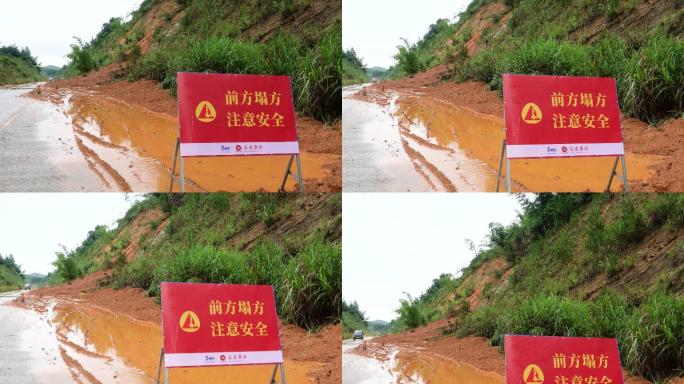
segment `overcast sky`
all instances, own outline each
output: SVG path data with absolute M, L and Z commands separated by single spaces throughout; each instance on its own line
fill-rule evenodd
M 413 1 L 381 0 L 343 0 L 343 45 L 344 49 L 354 48 L 357 53 L 368 67 L 378 66 L 388 68 L 394 64 L 393 56 L 397 53 L 396 47 L 401 44 L 401 38 L 407 38 L 411 43 L 415 43 L 427 33 L 430 25 L 435 23 L 438 18 L 446 18 L 454 22 L 457 15 L 466 9 L 471 0 L 427 0 Z
M 131 194 L 89 193 L 77 194 L 0 194 L 0 254 L 5 256 L 12 254 L 25 272 L 46 274 L 54 269 L 51 264 L 55 259 L 55 252 L 61 250 L 60 243 L 71 250 L 80 245 L 90 231 L 98 225 L 106 225 L 112 227 L 118 219 L 122 218 L 133 202 L 141 198 L 141 195 Z
M 374 194 L 348 193 L 343 195 L 343 298 L 348 301 L 357 301 L 369 320 L 390 320 L 396 317 L 395 309 L 399 308 L 399 300 L 404 297 L 403 292 L 407 292 L 416 297 L 423 293 L 441 273 L 451 273 L 455 275 L 470 262 L 475 255 L 466 244 L 467 238 L 479 244 L 489 232 L 488 225 L 492 222 L 508 225 L 514 221 L 521 208 L 514 196 L 503 194 L 436 193 L 414 194 L 405 193 L 391 194 L 378 193 Z
M 70 52 L 70 46 L 74 41 L 73 37 L 77 36 L 87 41 L 91 40 L 101 29 L 102 25 L 113 17 L 125 17 L 138 8 L 142 0 L 31 0 L 3 0 L 0 15 L 0 46 L 7 45 L 28 46 L 34 56 L 37 56 L 42 66 L 55 65 L 60 67 L 69 61 L 65 56 Z

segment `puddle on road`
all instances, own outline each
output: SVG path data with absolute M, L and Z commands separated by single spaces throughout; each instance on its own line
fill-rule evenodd
M 91 95 L 75 95 L 67 101 L 66 109 L 72 120 L 77 146 L 89 162 L 91 168 L 108 184 L 114 184 L 121 190 L 132 189 L 136 191 L 167 191 L 169 184 L 169 173 L 173 163 L 173 152 L 178 134 L 178 123 L 174 117 L 126 104 L 103 96 Z M 282 156 L 265 156 L 263 157 L 203 158 L 187 159 L 185 163 L 187 177 L 191 190 L 220 191 L 264 190 L 275 191 L 279 186 L 289 158 Z M 307 153 L 302 153 L 303 171 L 305 179 L 323 180 L 328 172 L 327 167 L 336 160 L 334 155 Z M 289 181 L 288 189 L 294 189 L 294 182 Z
M 412 383 L 423 384 L 504 384 L 504 378 L 496 373 L 481 371 L 472 366 L 452 361 L 423 352 L 414 350 L 402 350 L 393 356 L 394 366 L 394 370 L 398 377 L 397 383 L 404 384 Z
M 82 304 L 69 302 L 62 302 L 49 308 L 48 316 L 56 331 L 63 359 L 68 365 L 74 379 L 98 383 L 152 383 L 156 377 L 162 340 L 161 327 L 153 323 L 140 321 L 101 309 Z M 245 366 L 243 367 L 220 367 L 185 369 L 172 369 L 169 375 L 170 382 L 193 384 L 216 382 L 236 382 L 249 383 L 268 382 L 274 366 Z M 307 376 L 310 372 L 320 368 L 321 364 L 285 361 L 287 380 L 294 383 L 305 383 L 310 382 Z
M 401 133 L 410 147 L 408 151 L 418 152 L 425 159 L 420 161 L 434 166 L 451 181 L 457 190 L 468 190 L 491 191 L 495 190 L 496 180 L 502 141 L 504 137 L 502 118 L 486 115 L 439 100 L 427 97 L 415 96 L 401 97 L 394 115 L 401 121 Z M 511 174 L 513 179 L 530 191 L 568 192 L 573 191 L 603 191 L 615 158 L 602 157 L 600 158 L 549 159 L 539 160 L 511 160 Z M 659 156 L 626 153 L 629 180 L 647 180 L 651 174 L 648 168 L 663 158 Z M 621 183 L 616 179 L 612 185 L 615 190 L 621 189 Z

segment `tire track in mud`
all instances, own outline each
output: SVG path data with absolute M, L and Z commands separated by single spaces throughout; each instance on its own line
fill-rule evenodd
M 421 166 L 428 170 L 428 171 L 434 175 L 448 192 L 458 192 L 455 186 L 451 181 L 438 167 L 431 163 L 419 152 L 411 147 L 407 140 L 402 137 L 402 144 L 405 151 L 413 163 L 415 168 L 421 176 L 426 177 L 426 181 L 436 190 L 435 186 L 423 170 L 422 172 Z
M 91 384 L 103 384 L 97 378 L 88 371 L 76 360 L 69 355 L 64 347 L 59 346 L 60 354 L 62 358 L 66 364 L 73 378 L 77 383 L 82 384 L 90 383 Z M 84 382 L 81 378 L 88 380 Z
M 96 152 L 83 143 L 83 140 L 75 134 L 74 136 L 78 147 L 88 162 L 89 166 L 101 179 L 110 189 L 112 185 L 105 179 L 104 174 L 96 167 L 99 166 L 103 169 L 105 173 L 109 175 L 123 192 L 132 192 L 132 188 L 121 174 L 112 167 L 112 166 L 102 159 L 99 156 Z

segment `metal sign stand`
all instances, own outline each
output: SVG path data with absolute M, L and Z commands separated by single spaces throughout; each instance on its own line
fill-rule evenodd
M 304 192 L 304 186 L 302 172 L 301 159 L 299 154 L 295 155 L 291 155 L 280 187 L 278 191 L 281 192 L 285 192 L 285 186 L 287 181 L 290 176 L 295 177 L 298 183 L 298 190 L 300 193 Z M 173 193 L 173 187 L 176 180 L 175 172 L 179 157 L 180 157 L 180 192 L 185 193 L 185 182 L 184 159 L 180 154 L 180 138 L 178 138 L 175 147 L 173 159 L 173 164 L 170 175 L 170 182 L 169 193 Z M 291 168 L 296 159 L 297 173 L 292 173 Z
M 169 370 L 165 367 L 164 360 L 164 349 L 162 346 L 160 353 L 160 357 L 156 382 L 156 384 L 160 384 L 161 376 L 162 366 L 164 366 L 164 383 L 169 384 Z M 268 384 L 277 384 L 275 379 L 279 367 L 280 368 L 281 378 L 281 384 L 286 384 L 286 376 L 284 367 L 284 363 L 280 363 L 275 365 L 270 379 Z
M 279 192 L 285 192 L 285 186 L 287 181 L 290 176 L 296 177 L 298 184 L 298 189 L 300 193 L 304 192 L 304 189 L 302 173 L 301 159 L 299 154 L 295 155 L 291 155 L 286 168 L 284 176 L 280 187 Z M 296 160 L 297 169 L 297 173 L 295 174 L 291 171 L 292 163 Z
M 627 173 L 626 162 L 624 155 L 621 155 L 616 157 L 611 171 L 605 192 L 610 192 L 610 188 L 612 184 L 613 179 L 617 176 L 621 179 L 623 184 L 624 192 L 628 192 L 630 191 L 628 183 Z M 622 174 L 621 176 L 616 173 L 617 169 L 618 161 L 621 161 Z
M 175 175 L 177 162 L 180 152 L 180 138 L 177 138 L 177 140 L 174 152 L 172 169 L 170 175 L 170 184 L 169 193 L 173 193 L 173 186 L 176 179 Z M 180 160 L 180 192 L 183 193 L 185 192 L 184 167 L 184 159 L 181 155 Z
M 620 155 L 615 158 L 608 181 L 605 192 L 609 192 L 614 178 L 617 177 L 622 181 L 625 193 L 630 191 L 628 183 L 626 162 L 624 155 Z M 497 177 L 496 192 L 500 192 L 500 187 L 502 175 L 504 158 L 506 155 L 506 140 L 503 139 Z M 510 158 L 509 160 L 506 156 L 506 168 L 507 188 L 507 192 L 511 194 Z M 621 162 L 622 173 L 621 175 L 617 173 L 618 162 Z
M 504 157 L 506 157 L 506 178 L 507 178 L 507 191 L 508 193 L 511 193 L 510 160 L 506 157 L 506 140 L 505 139 L 502 141 L 501 155 L 500 155 L 499 169 L 498 169 L 498 174 L 497 174 L 497 185 L 496 185 L 496 191 L 498 193 L 500 190 L 501 177 L 502 177 L 502 168 L 503 168 Z
M 280 363 L 275 365 L 271 378 L 268 384 L 276 384 L 276 383 L 275 379 L 278 368 L 280 368 L 281 376 L 281 382 L 282 384 L 286 384 L 286 380 L 284 367 L 284 363 Z

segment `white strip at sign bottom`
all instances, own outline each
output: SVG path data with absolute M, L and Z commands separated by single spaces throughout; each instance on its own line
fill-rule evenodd
M 624 143 L 589 143 L 567 144 L 550 144 L 528 145 L 514 145 L 508 144 L 506 147 L 507 158 L 511 159 L 520 158 L 541 158 L 564 157 L 612 156 L 620 156 L 624 155 Z
M 201 353 L 180 353 L 164 354 L 165 368 L 217 366 L 244 365 L 273 364 L 279 364 L 283 363 L 283 355 L 282 351 L 252 351 L 248 352 L 223 352 Z
M 247 156 L 270 155 L 296 155 L 300 153 L 299 143 L 296 141 L 292 142 L 252 142 L 230 143 L 180 143 L 180 152 L 182 157 L 197 157 L 220 156 Z

